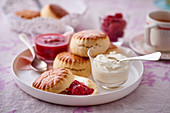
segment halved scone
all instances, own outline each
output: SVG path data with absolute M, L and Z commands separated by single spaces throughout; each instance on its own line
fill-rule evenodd
M 84 77 L 80 77 L 72 74 L 68 69 L 62 68 L 57 68 L 52 70 L 46 71 L 39 76 L 33 83 L 32 86 L 38 89 L 46 91 L 60 94 L 77 95 L 93 95 L 97 93 L 97 88 L 95 84 L 89 79 Z
M 39 76 L 33 83 L 32 86 L 38 89 L 43 90 L 48 92 L 59 93 L 63 91 L 68 87 L 70 86 L 70 85 L 74 80 L 74 76 L 69 70 L 62 68 L 56 68 L 58 69 L 54 69 L 52 70 L 46 71 Z

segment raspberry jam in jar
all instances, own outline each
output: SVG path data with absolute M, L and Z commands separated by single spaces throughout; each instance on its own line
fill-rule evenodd
M 56 33 L 54 34 L 46 34 L 40 35 L 37 37 L 36 37 L 34 41 L 35 41 L 35 50 L 38 57 L 43 60 L 47 62 L 52 62 L 55 58 L 57 54 L 63 51 L 67 51 L 69 43 L 69 38 L 68 38 L 61 34 L 56 34 Z

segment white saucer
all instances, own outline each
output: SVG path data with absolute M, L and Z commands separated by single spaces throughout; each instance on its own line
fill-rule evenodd
M 148 54 L 154 52 L 156 52 L 156 50 L 145 43 L 144 38 L 144 34 L 139 34 L 141 35 L 138 35 L 131 39 L 133 40 L 130 40 L 129 45 L 134 51 L 140 54 Z M 161 58 L 162 59 L 166 60 L 170 60 L 170 52 L 160 52 L 162 53 Z
M 32 85 L 33 81 L 41 74 L 32 70 L 28 70 L 22 71 L 18 69 L 17 68 L 20 62 L 18 61 L 19 57 L 23 56 L 27 56 L 31 55 L 28 49 L 17 55 L 12 64 L 13 78 L 14 76 L 15 81 L 21 89 L 30 95 L 38 99 L 46 101 L 52 103 L 65 105 L 76 106 L 81 106 L 94 105 L 101 104 L 117 100 L 124 97 L 130 93 L 137 88 L 141 80 L 143 72 L 143 65 L 141 61 L 137 61 L 133 63 L 131 68 L 130 71 L 128 80 L 119 88 L 111 90 L 107 90 L 102 88 L 98 85 L 96 84 L 98 88 L 98 94 L 94 95 L 83 96 L 67 95 L 52 93 L 40 90 L 37 89 L 32 87 Z

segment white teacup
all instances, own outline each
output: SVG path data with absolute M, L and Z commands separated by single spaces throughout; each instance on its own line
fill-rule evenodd
M 164 51 L 170 51 L 170 11 L 156 11 L 152 12 L 147 15 L 146 22 L 145 35 L 145 39 L 146 43 L 152 47 L 157 50 Z

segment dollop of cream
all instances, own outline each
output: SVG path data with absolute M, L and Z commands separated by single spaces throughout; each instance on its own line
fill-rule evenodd
M 126 61 L 120 63 L 119 60 L 127 57 L 119 53 L 114 52 L 110 52 L 110 54 L 101 54 L 97 55 L 94 59 L 96 62 L 94 64 L 96 67 L 97 68 L 101 70 L 102 71 L 107 71 L 107 72 L 119 70 L 123 69 L 123 67 L 127 66 L 128 62 Z
M 114 52 L 110 52 L 110 54 L 100 54 L 95 57 L 93 61 L 93 64 L 92 73 L 96 80 L 97 80 L 101 82 L 108 83 L 114 83 L 125 82 L 123 81 L 127 80 L 128 75 L 129 71 L 129 61 L 125 61 L 119 62 L 120 59 L 126 58 L 127 57 L 119 53 Z

